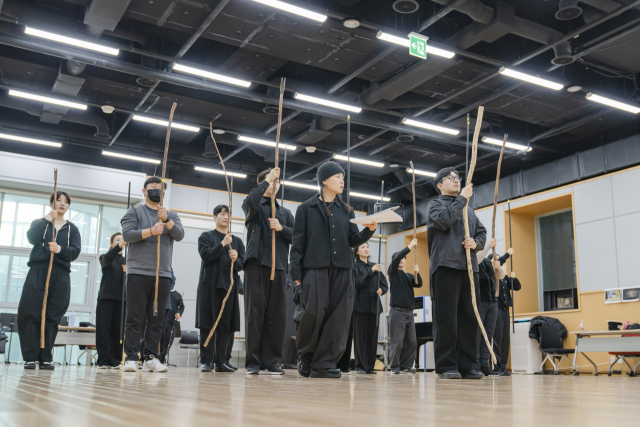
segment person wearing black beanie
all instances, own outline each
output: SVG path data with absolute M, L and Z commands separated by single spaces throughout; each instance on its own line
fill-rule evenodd
M 369 241 L 376 229 L 377 223 L 367 224 L 360 232 L 357 226 L 349 221 L 355 217 L 354 210 L 340 199 L 344 186 L 344 169 L 337 163 L 329 160 L 318 168 L 317 176 L 320 192 L 299 206 L 296 213 L 290 257 L 292 279 L 302 287 L 301 303 L 303 310 L 296 337 L 296 343 L 300 358 L 298 369 L 301 376 L 316 378 L 341 378 L 341 372 L 335 367 L 345 350 L 348 337 L 348 326 L 351 319 L 355 299 L 354 270 L 354 260 L 350 249 Z

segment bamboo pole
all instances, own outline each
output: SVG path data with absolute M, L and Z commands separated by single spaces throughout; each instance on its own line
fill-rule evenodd
M 40 348 L 45 348 L 45 330 L 46 314 L 46 310 L 50 280 L 54 258 L 55 253 L 51 251 L 50 256 L 50 261 L 47 274 L 43 299 L 43 304 L 41 314 L 41 323 L 40 344 Z M 53 204 L 53 210 L 56 210 L 57 192 L 57 169 L 54 169 L 54 181 Z M 55 219 L 52 219 L 52 242 L 56 242 L 56 236 Z M 68 231 L 70 234 L 70 229 Z

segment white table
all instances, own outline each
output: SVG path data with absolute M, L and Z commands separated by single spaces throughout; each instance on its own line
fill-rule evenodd
M 54 346 L 70 345 L 87 346 L 96 346 L 96 329 L 92 327 L 80 327 L 58 326 L 59 330 L 54 343 Z M 87 364 L 91 363 L 91 353 L 89 350 L 86 354 L 87 360 Z M 65 361 L 66 359 L 66 349 L 65 351 Z
M 640 354 L 640 336 L 625 337 L 624 335 L 629 335 L 640 334 L 640 330 L 619 330 L 615 331 L 589 331 L 571 332 L 571 334 L 576 335 L 576 344 L 573 362 L 573 371 L 574 375 L 579 375 L 578 367 L 575 361 L 579 352 L 594 366 L 596 377 L 598 374 L 597 365 L 584 353 L 589 352 L 632 352 Z

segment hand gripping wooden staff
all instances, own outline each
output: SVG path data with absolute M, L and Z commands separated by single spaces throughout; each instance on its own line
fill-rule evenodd
M 172 122 L 177 103 L 174 102 L 171 109 L 167 129 L 163 161 L 162 172 L 161 193 L 159 207 L 163 207 L 163 201 L 165 189 L 165 181 L 166 169 L 169 145 Z M 160 257 L 161 235 L 157 235 L 157 261 L 156 270 L 155 293 L 153 308 L 153 315 L 157 317 L 158 311 L 158 302 L 157 304 L 158 296 L 159 279 Z
M 417 212 L 416 206 L 415 183 L 415 171 L 414 166 L 412 161 L 410 161 L 410 165 L 412 172 L 412 187 L 413 209 L 413 239 L 416 240 L 416 231 L 417 217 L 416 210 Z M 417 247 L 413 247 L 414 255 L 414 265 L 417 265 Z M 418 284 L 418 278 L 416 273 L 414 277 L 415 284 Z
M 279 142 L 281 134 L 282 115 L 283 105 L 283 98 L 285 89 L 286 77 L 281 79 L 279 104 L 278 121 L 275 152 L 275 168 L 277 168 L 279 163 Z M 272 243 L 271 247 L 272 253 L 272 262 L 270 280 L 274 280 L 275 276 L 276 262 L 276 233 L 275 229 L 272 229 Z M 273 189 L 271 197 L 272 218 L 276 219 L 276 208 L 275 204 L 276 196 L 277 180 L 274 180 L 273 184 Z
M 495 356 L 494 352 L 483 325 L 478 311 L 476 297 L 473 271 L 472 268 L 470 248 L 466 248 L 467 269 L 469 274 L 472 302 L 473 308 L 481 331 L 492 358 L 494 365 L 497 364 L 497 360 Z M 466 185 L 470 184 L 472 180 L 472 176 L 476 165 L 478 140 L 483 116 L 484 107 L 480 106 L 478 109 L 472 147 L 472 155 L 468 174 L 467 176 Z M 468 209 L 469 201 L 467 201 L 463 213 L 465 239 L 470 238 L 469 222 L 468 215 Z
M 210 122 L 210 134 L 215 147 L 222 166 L 228 191 L 229 199 L 229 214 L 228 233 L 231 233 L 232 211 L 232 189 L 229 183 L 229 179 L 227 174 L 225 165 L 215 140 L 212 128 L 212 122 Z M 205 347 L 207 347 L 215 331 L 223 313 L 227 301 L 233 288 L 234 282 L 233 271 L 234 273 L 234 264 L 235 262 L 232 258 L 230 272 L 230 286 L 221 305 L 221 308 L 215 323 L 210 332 L 205 343 Z M 231 243 L 229 248 L 232 248 Z
M 55 253 L 51 251 L 50 256 L 50 260 L 45 286 L 41 316 L 40 348 L 45 348 L 45 331 L 46 309 L 48 297 L 48 293 L 50 280 L 54 258 Z M 54 169 L 54 180 L 53 205 L 54 211 L 56 206 L 55 204 L 57 200 L 57 169 Z M 52 242 L 56 242 L 56 237 L 55 218 L 52 221 Z M 70 229 L 68 231 L 70 234 Z

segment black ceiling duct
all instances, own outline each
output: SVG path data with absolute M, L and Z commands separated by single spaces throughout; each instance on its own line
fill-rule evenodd
M 202 155 L 205 157 L 211 158 L 218 157 L 218 156 L 215 144 L 211 138 L 212 137 L 208 137 L 205 143 L 205 151 Z
M 395 11 L 401 13 L 406 14 L 415 12 L 419 9 L 419 5 L 417 1 L 413 0 L 396 0 L 392 6 Z

